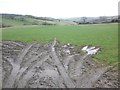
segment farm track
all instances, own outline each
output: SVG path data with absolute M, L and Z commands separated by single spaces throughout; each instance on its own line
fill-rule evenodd
M 65 45 L 60 44 L 56 39 L 53 41 L 51 41 L 47 44 L 41 44 L 36 42 L 30 43 L 26 43 L 15 41 L 6 41 L 0 42 L 0 47 L 2 50 L 2 88 L 97 88 L 95 87 L 104 88 L 117 88 L 118 86 L 118 80 L 117 69 L 107 66 L 107 67 L 100 65 L 94 61 L 92 59 L 90 55 L 88 56 L 85 54 L 80 54 L 83 52 L 78 53 L 75 50 L 75 46 L 69 45 L 66 46 L 68 47 L 62 47 Z

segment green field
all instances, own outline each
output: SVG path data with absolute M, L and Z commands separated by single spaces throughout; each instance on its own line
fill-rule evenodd
M 75 44 L 79 46 L 88 45 L 92 45 L 99 46 L 101 48 L 101 52 L 94 56 L 94 59 L 100 61 L 102 63 L 111 64 L 115 64 L 117 62 L 118 58 L 118 25 L 116 24 L 97 24 L 95 25 L 82 25 L 76 26 L 78 25 L 72 26 L 27 26 L 11 27 L 2 29 L 1 33 L 2 31 L 2 40 L 14 40 L 25 41 L 30 42 L 34 40 L 37 41 L 42 42 L 46 42 L 55 38 L 56 36 L 57 40 L 58 40 L 64 43 L 70 43 Z

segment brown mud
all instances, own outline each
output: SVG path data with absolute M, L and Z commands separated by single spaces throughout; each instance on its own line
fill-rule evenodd
M 17 41 L 4 41 L 0 42 L 0 50 L 2 50 L 2 63 L 1 67 L 2 71 L 2 88 L 117 88 L 118 86 L 118 71 L 116 68 L 109 66 L 101 65 L 92 60 L 91 55 L 88 55 L 82 52 L 82 50 L 76 50 L 76 46 L 69 44 L 64 45 L 59 42 L 60 41 L 55 40 L 51 41 L 47 44 L 41 44 L 36 42 L 30 43 L 25 43 Z

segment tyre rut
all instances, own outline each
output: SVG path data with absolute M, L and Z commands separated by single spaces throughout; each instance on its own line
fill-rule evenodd
M 35 43 L 32 44 L 28 46 L 23 50 L 22 51 L 18 57 L 18 58 L 15 62 L 12 67 L 13 67 L 13 69 L 11 73 L 5 86 L 7 88 L 12 88 L 13 84 L 14 84 L 15 78 L 17 75 L 20 68 L 20 65 L 24 57 L 28 51 L 34 44 Z

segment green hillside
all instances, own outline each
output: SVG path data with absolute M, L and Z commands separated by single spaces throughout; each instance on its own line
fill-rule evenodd
M 1 18 L 0 23 L 4 26 L 2 27 L 7 26 L 11 26 L 9 27 L 14 26 L 29 25 L 74 25 L 77 24 L 71 21 L 70 23 L 70 21 L 60 20 L 52 18 L 44 17 L 36 17 L 28 15 L 22 15 L 8 14 L 1 14 L 0 17 L 1 17 L 0 20 Z

